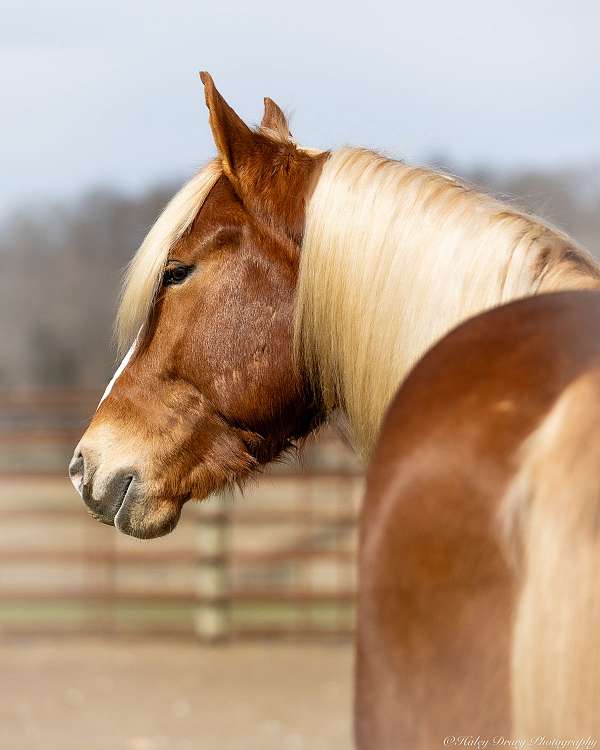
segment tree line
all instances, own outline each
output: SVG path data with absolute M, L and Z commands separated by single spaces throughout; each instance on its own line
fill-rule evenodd
M 3 325 L 0 340 L 0 387 L 99 387 L 107 381 L 114 367 L 114 348 L 112 342 L 112 322 L 116 308 L 122 271 L 177 185 L 162 184 L 133 197 L 108 189 L 91 191 L 75 202 L 30 206 L 15 213 L 0 226 L 0 319 Z M 600 165 L 548 171 L 531 169 L 507 174 L 484 168 L 472 170 L 462 176 L 519 206 L 537 213 L 565 230 L 600 258 Z M 460 175 L 460 170 L 435 158 L 434 163 Z

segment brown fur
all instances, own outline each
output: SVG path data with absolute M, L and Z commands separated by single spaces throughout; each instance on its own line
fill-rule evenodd
M 442 747 L 445 736 L 512 736 L 510 688 L 512 625 L 519 596 L 527 578 L 527 568 L 519 567 L 515 573 L 509 564 L 498 518 L 507 488 L 515 475 L 521 444 L 546 416 L 563 391 L 580 376 L 600 365 L 600 293 L 581 291 L 538 296 L 500 308 L 469 321 L 439 342 L 413 370 L 388 411 L 369 472 L 361 535 L 359 626 L 356 722 L 360 750 L 388 750 L 404 747 L 426 749 Z M 597 728 L 595 694 L 584 689 L 578 694 L 581 737 Z M 563 708 L 556 699 L 541 720 L 527 724 L 533 733 L 549 733 L 559 725 L 549 717 Z M 566 492 L 555 512 L 568 519 L 580 500 L 568 492 L 571 481 L 567 476 Z M 582 630 L 578 650 L 590 659 L 597 650 L 597 634 Z M 555 625 L 539 620 L 528 649 L 541 637 L 552 640 Z M 574 600 L 566 588 L 554 600 L 555 614 L 566 613 Z M 544 653 L 548 681 L 557 665 L 551 652 Z M 597 576 L 584 572 L 586 585 L 595 586 Z M 541 702 L 544 679 L 539 678 L 536 701 Z M 592 486 L 597 489 L 599 470 L 594 468 Z M 572 541 L 573 555 L 584 541 Z M 598 684 L 598 674 L 585 684 Z M 596 509 L 600 508 L 600 497 L 595 493 Z M 566 548 L 563 564 L 570 565 Z M 569 447 L 558 442 L 559 452 Z

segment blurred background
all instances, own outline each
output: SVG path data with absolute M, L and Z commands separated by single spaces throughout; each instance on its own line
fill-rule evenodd
M 305 145 L 327 148 L 348 144 L 375 147 L 392 156 L 444 168 L 556 223 L 595 253 L 600 253 L 600 53 L 597 41 L 600 7 L 591 0 L 506 2 L 336 3 L 229 2 L 226 7 L 199 0 L 104 2 L 4 2 L 0 32 L 2 138 L 0 142 L 0 601 L 0 748 L 179 750 L 186 748 L 349 748 L 357 517 L 362 489 L 361 466 L 332 429 L 309 441 L 299 461 L 291 457 L 248 486 L 244 496 L 189 506 L 175 534 L 149 543 L 130 539 L 90 519 L 66 478 L 67 462 L 115 366 L 111 331 L 122 270 L 170 195 L 214 153 L 197 70 L 208 69 L 225 97 L 251 125 L 261 121 L 263 95 L 273 97 L 291 116 L 292 133 Z

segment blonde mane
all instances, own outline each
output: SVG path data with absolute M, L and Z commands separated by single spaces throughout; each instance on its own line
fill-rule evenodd
M 448 176 L 427 169 L 412 167 L 363 149 L 345 148 L 332 153 L 325 165 L 308 206 L 297 295 L 295 338 L 297 352 L 329 410 L 341 408 L 348 418 L 357 448 L 367 456 L 377 436 L 381 419 L 403 376 L 431 344 L 461 321 L 485 309 L 516 298 L 543 291 L 599 286 L 600 273 L 591 258 L 564 234 L 540 220 L 520 212 Z
M 222 173 L 221 162 L 215 159 L 207 165 L 181 188 L 170 201 L 148 233 L 126 270 L 115 326 L 115 330 L 119 351 L 126 351 L 147 319 L 153 304 L 163 271 L 170 251 L 190 227 L 210 191 Z
M 344 148 L 329 155 L 307 208 L 296 303 L 295 348 L 330 411 L 340 407 L 348 417 L 357 449 L 367 456 L 375 440 L 383 414 L 405 373 L 432 343 L 461 321 L 485 309 L 522 296 L 547 291 L 600 286 L 600 271 L 589 255 L 564 234 L 539 219 L 523 214 L 447 175 L 394 161 L 364 149 Z M 150 313 L 169 252 L 190 227 L 206 198 L 223 171 L 219 159 L 210 162 L 173 197 L 149 232 L 126 271 L 115 328 L 120 351 L 127 350 Z M 273 138 L 281 134 L 264 131 Z M 311 154 L 321 152 L 300 147 Z

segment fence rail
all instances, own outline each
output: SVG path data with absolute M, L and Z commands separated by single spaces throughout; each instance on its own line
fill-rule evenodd
M 356 520 L 362 492 L 362 475 L 351 453 L 332 432 L 308 444 L 301 464 L 279 465 L 246 488 L 243 498 L 187 505 L 175 533 L 151 543 L 130 539 L 90 519 L 65 476 L 69 455 L 98 399 L 95 391 L 0 392 L 0 633 L 84 632 L 123 632 L 188 635 L 209 640 L 260 637 L 349 637 L 354 627 Z

